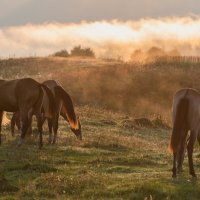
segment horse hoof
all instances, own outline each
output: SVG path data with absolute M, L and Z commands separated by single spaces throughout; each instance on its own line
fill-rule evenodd
M 191 173 L 191 174 L 193 178 L 197 178 L 196 174 L 195 173 Z
M 21 147 L 21 145 L 23 144 L 19 143 L 18 142 L 17 147 Z
M 43 145 L 43 143 L 41 144 L 39 144 L 39 149 L 42 149 Z
M 172 178 L 176 178 L 177 177 L 175 173 L 174 175 L 173 173 Z
M 180 169 L 177 169 L 177 173 L 179 174 L 183 173 L 183 169 L 182 168 L 178 168 Z
M 21 139 L 20 139 L 17 144 L 18 148 L 19 147 L 23 144 L 23 140 Z
M 51 145 L 53 143 L 52 140 L 48 140 L 48 144 Z

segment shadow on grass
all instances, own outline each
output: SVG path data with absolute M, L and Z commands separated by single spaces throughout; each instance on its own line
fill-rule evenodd
M 16 192 L 20 189 L 18 187 L 11 183 L 10 184 L 10 180 L 9 182 L 0 172 L 0 193 L 3 192 Z
M 86 143 L 85 143 L 83 147 L 91 148 L 95 148 L 109 151 L 120 152 L 125 152 L 130 150 L 130 148 L 120 144 L 121 143 L 115 142 L 111 142 L 113 141 L 105 143 L 97 141 L 92 141 L 94 142 Z
M 115 157 L 111 158 L 103 157 L 105 158 L 99 158 L 92 160 L 87 163 L 92 164 L 98 165 L 101 164 L 108 164 L 114 166 L 121 166 L 118 168 L 114 168 L 109 172 L 116 172 L 120 171 L 121 167 L 126 169 L 125 170 L 126 172 L 127 167 L 143 167 L 147 168 L 152 167 L 164 167 L 165 165 L 166 164 L 157 163 L 157 161 L 152 158 L 146 159 L 148 158 L 142 158 L 142 159 L 134 157 L 132 159 L 124 157 L 118 158 L 120 157 L 116 158 Z
M 195 200 L 199 199 L 200 192 L 200 188 L 196 181 L 191 179 L 190 181 L 184 177 L 180 180 L 174 180 L 170 182 L 171 181 L 167 179 L 165 180 L 149 181 L 138 183 L 130 194 L 130 199 L 138 199 L 142 198 L 157 199 L 166 199 L 187 200 Z
M 35 172 L 38 173 L 43 173 L 54 172 L 58 170 L 55 167 L 51 166 L 48 165 L 50 164 L 41 163 L 41 162 L 39 163 L 26 163 L 18 164 L 14 163 L 11 165 L 8 164 L 5 170 L 4 170 L 5 172 L 14 171 L 24 171 L 31 173 Z

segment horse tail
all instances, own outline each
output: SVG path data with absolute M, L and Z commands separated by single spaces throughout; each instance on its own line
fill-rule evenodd
M 176 109 L 175 117 L 173 125 L 172 133 L 170 142 L 169 149 L 171 152 L 176 153 L 178 150 L 182 137 L 184 137 L 184 130 L 186 130 L 188 126 L 188 122 L 187 118 L 188 118 L 189 105 L 189 101 L 188 99 L 184 97 L 179 102 L 177 106 L 177 111 Z
M 55 96 L 56 96 L 62 99 L 64 107 L 65 114 L 66 114 L 70 124 L 71 128 L 76 129 L 78 129 L 78 122 L 74 109 L 73 103 L 71 98 L 69 94 L 60 86 L 56 86 L 55 89 Z
M 40 84 L 40 96 L 42 92 L 45 99 L 45 95 L 47 98 L 44 100 L 43 101 L 42 106 L 44 110 L 45 117 L 50 118 L 52 118 L 54 114 L 55 110 L 55 99 L 52 92 L 51 91 L 46 85 L 42 84 Z

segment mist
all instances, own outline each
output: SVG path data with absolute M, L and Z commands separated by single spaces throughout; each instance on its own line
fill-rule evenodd
M 116 20 L 108 21 L 80 22 L 82 23 L 60 23 L 54 22 L 42 24 L 28 24 L 20 26 L 6 27 L 0 29 L 0 45 L 1 43 L 0 54 L 0 58 L 10 57 L 47 56 L 62 49 L 65 49 L 69 51 L 75 46 L 80 45 L 83 47 L 91 47 L 94 51 L 97 58 L 120 58 L 128 60 L 133 52 L 138 49 L 145 51 L 154 46 L 164 49 L 166 52 L 176 48 L 182 55 L 191 55 L 198 56 L 200 52 L 200 16 L 189 16 L 187 17 L 169 17 L 153 19 L 154 18 L 143 19 L 136 21 L 120 21 Z

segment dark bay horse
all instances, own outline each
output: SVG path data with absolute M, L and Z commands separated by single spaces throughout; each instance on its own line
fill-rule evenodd
M 63 89 L 61 85 L 54 80 L 48 80 L 42 83 L 47 86 L 52 92 L 55 100 L 55 111 L 54 115 L 52 119 L 47 118 L 48 122 L 49 132 L 49 143 L 51 143 L 55 144 L 56 142 L 57 137 L 58 123 L 59 115 L 61 115 L 70 125 L 71 131 L 75 134 L 77 138 L 82 139 L 81 125 L 78 117 L 76 116 L 74 108 L 73 103 L 69 94 Z M 14 127 L 17 122 L 19 118 L 18 114 L 14 112 L 11 122 L 11 130 L 14 130 Z M 45 116 L 43 119 L 43 124 L 45 120 Z M 52 139 L 52 137 L 53 132 L 54 133 L 54 137 Z
M 12 112 L 20 112 L 20 120 L 22 124 L 21 133 L 21 137 L 18 145 L 21 145 L 23 140 L 25 137 L 27 130 L 31 123 L 31 119 L 33 114 L 35 114 L 38 122 L 38 129 L 40 134 L 40 138 L 39 147 L 42 148 L 42 119 L 41 110 L 43 105 L 44 112 L 46 117 L 52 118 L 54 114 L 54 110 L 55 102 L 52 94 L 50 90 L 44 85 L 39 83 L 33 79 L 29 78 L 22 78 L 24 79 L 10 80 L 11 81 L 1 80 L 0 83 L 0 122 L 2 122 L 3 111 Z M 0 143 L 1 141 L 1 133 L 0 135 Z
M 173 152 L 173 166 L 172 173 L 173 171 L 172 177 L 176 177 L 177 171 L 178 173 L 181 169 L 184 156 L 184 151 L 186 145 L 187 150 L 189 166 L 189 173 L 194 177 L 196 177 L 193 164 L 193 156 L 192 158 L 194 144 L 197 138 L 198 138 L 199 141 L 200 121 L 200 94 L 197 90 L 191 89 L 181 89 L 175 94 L 173 99 L 172 114 L 172 118 L 173 126 L 169 149 Z M 188 135 L 188 131 L 190 131 L 189 138 Z
M 81 140 L 82 140 L 82 136 L 81 125 L 78 117 L 76 116 L 72 100 L 70 96 L 63 88 L 59 83 L 54 80 L 48 80 L 42 83 L 47 86 L 52 92 L 54 94 L 56 107 L 55 108 L 55 114 L 53 118 L 52 119 L 48 119 L 49 135 L 49 143 L 53 143 L 53 145 L 56 141 L 57 136 L 58 124 L 59 115 L 61 115 L 70 125 L 70 127 L 72 131 L 76 136 L 78 138 Z M 52 140 L 52 137 L 52 130 L 53 128 L 54 136 Z

